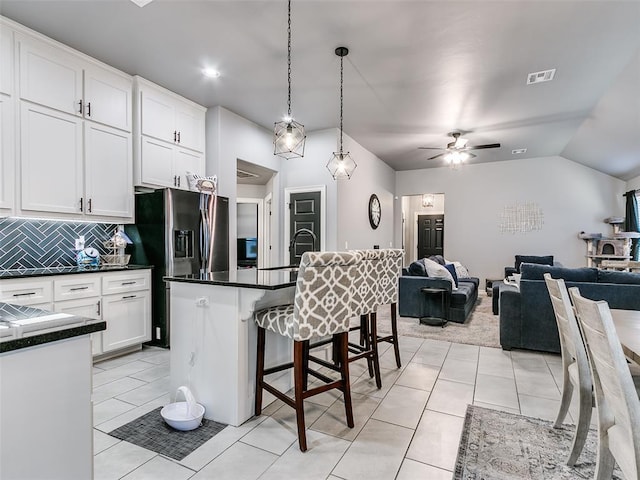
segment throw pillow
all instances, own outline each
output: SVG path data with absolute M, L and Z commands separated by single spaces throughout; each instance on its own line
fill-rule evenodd
M 408 269 L 410 275 L 413 276 L 428 276 L 428 274 L 425 266 L 423 260 L 418 260 L 416 261 L 411 263 Z
M 456 284 L 449 270 L 443 266 L 431 260 L 427 259 L 423 259 L 429 278 L 430 277 L 445 279 L 451 282 L 452 286 L 452 290 L 456 290 L 457 288 Z
M 455 266 L 451 263 L 449 263 L 444 265 L 445 267 L 450 273 L 451 274 L 455 284 L 455 288 L 459 286 L 458 279 Z
M 427 258 L 443 266 L 447 263 L 442 255 L 433 255 Z
M 451 262 L 455 267 L 456 272 L 458 279 L 465 278 L 470 278 L 471 276 L 467 268 L 460 263 L 461 262 L 453 261 L 455 262 Z
M 553 255 L 545 256 L 518 255 L 515 255 L 515 266 L 517 273 L 521 273 L 520 270 L 520 265 L 523 263 L 529 263 L 545 265 L 554 265 L 554 259 Z

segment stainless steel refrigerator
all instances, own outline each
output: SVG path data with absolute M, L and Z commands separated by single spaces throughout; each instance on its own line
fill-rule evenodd
M 135 195 L 135 213 L 136 223 L 125 228 L 134 242 L 131 263 L 153 265 L 152 276 L 152 344 L 169 348 L 171 329 L 168 284 L 163 280 L 163 276 L 184 275 L 198 276 L 205 272 L 229 270 L 229 211 L 228 198 L 175 189 L 167 188 L 147 193 L 140 193 Z

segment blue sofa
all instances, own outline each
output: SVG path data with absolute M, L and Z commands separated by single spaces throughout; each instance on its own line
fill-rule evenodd
M 578 287 L 582 296 L 594 300 L 606 300 L 612 308 L 634 310 L 640 310 L 640 274 L 634 273 L 599 270 L 595 268 L 568 268 L 546 265 L 523 263 L 521 269 L 520 290 L 506 290 L 501 292 L 499 314 L 500 342 L 503 349 L 508 350 L 515 348 L 560 353 L 560 345 L 555 317 L 543 275 L 549 272 L 553 278 L 564 278 L 567 288 Z
M 426 276 L 426 272 L 410 268 L 403 268 L 402 275 L 399 279 L 399 291 L 398 310 L 400 316 L 419 318 L 430 317 L 445 318 L 450 322 L 464 323 L 475 306 L 478 296 L 479 279 L 475 277 L 458 279 L 458 288 L 453 290 L 451 282 L 445 279 Z M 442 301 L 438 295 L 425 295 L 420 291 L 423 287 L 445 289 L 446 301 L 448 312 L 443 312 Z

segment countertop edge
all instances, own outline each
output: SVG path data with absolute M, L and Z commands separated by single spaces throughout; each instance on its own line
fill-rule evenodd
M 64 328 L 56 331 L 43 333 L 30 336 L 5 341 L 0 344 L 0 353 L 10 352 L 39 345 L 47 344 L 55 341 L 62 340 L 101 331 L 106 330 L 106 321 L 95 321 L 91 323 L 69 328 Z
M 61 271 L 49 270 L 47 268 L 28 270 L 21 270 L 17 269 L 11 270 L 0 270 L 0 280 L 41 277 L 46 276 L 83 274 L 98 273 L 119 272 L 149 269 L 153 269 L 153 265 L 127 265 L 125 266 L 107 266 L 86 268 L 78 267 L 68 267 L 76 269 L 72 270 Z
M 241 288 L 265 290 L 275 290 L 293 287 L 297 284 L 295 281 L 273 285 L 250 284 L 239 282 L 213 280 L 184 278 L 176 277 L 166 276 L 162 279 L 167 282 L 192 283 L 210 285 Z

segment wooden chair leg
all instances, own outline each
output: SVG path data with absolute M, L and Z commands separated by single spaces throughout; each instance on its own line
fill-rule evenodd
M 299 447 L 303 453 L 307 450 L 305 427 L 303 395 L 304 389 L 303 387 L 304 383 L 305 370 L 304 361 L 304 347 L 305 342 L 294 341 L 294 384 L 295 406 L 297 424 Z
M 339 339 L 340 365 L 341 380 L 342 382 L 341 389 L 344 395 L 345 411 L 347 421 L 347 425 L 352 429 L 354 426 L 352 403 L 350 388 L 349 368 L 348 351 L 348 332 L 346 332 L 338 335 Z
M 265 330 L 258 326 L 257 331 L 257 358 L 256 371 L 255 394 L 255 405 L 254 410 L 256 416 L 261 415 L 262 401 L 264 370 L 265 344 Z
M 582 391 L 580 394 L 578 418 L 576 422 L 576 429 L 574 435 L 572 446 L 567 462 L 567 466 L 574 466 L 576 463 L 584 447 L 588 433 L 593 409 L 593 399 L 590 391 Z
M 377 314 L 374 312 L 369 315 L 369 328 L 370 338 L 373 339 L 370 343 L 371 344 L 372 356 L 371 360 L 373 364 L 375 379 L 377 388 L 380 389 L 382 387 L 380 370 L 379 363 L 379 358 L 377 346 Z
M 372 350 L 372 341 L 373 343 L 371 332 L 369 327 L 370 315 L 369 314 L 365 315 L 360 315 L 360 335 L 361 343 L 365 350 Z M 374 369 L 373 360 L 370 355 L 367 358 L 367 363 L 369 376 L 371 379 L 374 375 Z
M 391 326 L 393 339 L 393 343 L 394 349 L 397 368 L 401 368 L 401 363 L 399 347 L 398 339 L 397 318 L 397 304 L 392 302 L 391 307 Z

